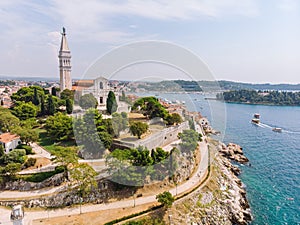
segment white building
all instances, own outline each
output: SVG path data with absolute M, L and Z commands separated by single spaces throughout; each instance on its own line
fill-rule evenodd
M 97 99 L 99 107 L 105 109 L 106 107 L 106 103 L 108 96 L 109 91 L 113 91 L 116 97 L 117 103 L 119 99 L 119 94 L 117 88 L 110 85 L 108 80 L 107 79 L 103 77 L 99 77 L 94 80 L 80 80 L 76 82 L 75 83 L 72 87 L 72 88 L 75 92 L 75 99 L 79 100 L 80 97 L 86 94 L 91 94 Z
M 21 141 L 19 136 L 14 134 L 8 133 L 2 133 L 4 134 L 0 134 L 0 144 L 2 144 L 4 148 L 5 153 L 7 153 L 14 149 L 20 144 L 21 144 Z

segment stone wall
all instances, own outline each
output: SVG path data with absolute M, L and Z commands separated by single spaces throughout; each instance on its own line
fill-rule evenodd
M 190 129 L 188 121 L 186 121 L 178 125 L 166 128 L 159 132 L 155 133 L 150 136 L 146 137 L 145 139 L 141 139 L 133 142 L 129 142 L 116 140 L 114 141 L 114 145 L 119 147 L 120 148 L 135 148 L 139 146 L 143 146 L 148 148 L 149 150 L 153 149 L 167 145 L 177 140 L 178 138 L 178 134 L 182 132 L 183 130 L 187 130 Z

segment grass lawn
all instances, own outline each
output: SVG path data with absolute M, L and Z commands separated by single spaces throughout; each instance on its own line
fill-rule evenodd
M 39 133 L 39 137 L 38 144 L 44 148 L 46 150 L 52 154 L 56 151 L 56 146 L 68 147 L 77 148 L 77 146 L 75 140 L 60 142 L 56 142 L 50 138 L 49 138 L 45 129 L 38 128 L 37 130 Z

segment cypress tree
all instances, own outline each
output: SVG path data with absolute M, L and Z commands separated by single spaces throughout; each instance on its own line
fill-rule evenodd
M 52 96 L 53 95 L 49 95 L 48 102 L 48 115 L 54 115 L 55 111 L 55 108 Z
M 41 115 L 42 116 L 46 115 L 45 100 L 43 94 L 41 97 L 41 113 L 40 111 Z
M 106 104 L 107 110 L 108 113 L 111 114 L 117 111 L 118 106 L 117 103 L 116 98 L 114 92 L 110 91 L 109 92 Z
M 37 92 L 37 88 L 34 88 L 34 94 L 32 103 L 37 106 L 41 103 L 40 102 L 39 97 Z
M 53 96 L 57 96 L 57 91 L 56 87 L 52 87 L 51 92 L 51 93 Z
M 71 114 L 73 110 L 73 104 L 72 100 L 68 99 L 66 101 L 66 112 L 69 114 Z

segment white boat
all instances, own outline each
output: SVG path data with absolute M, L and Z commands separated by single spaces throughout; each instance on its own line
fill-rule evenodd
M 282 132 L 282 128 L 274 127 L 272 130 L 272 131 L 281 133 Z
M 256 113 L 255 112 L 253 119 L 250 121 L 254 124 L 256 124 L 256 125 L 260 123 L 260 114 Z

